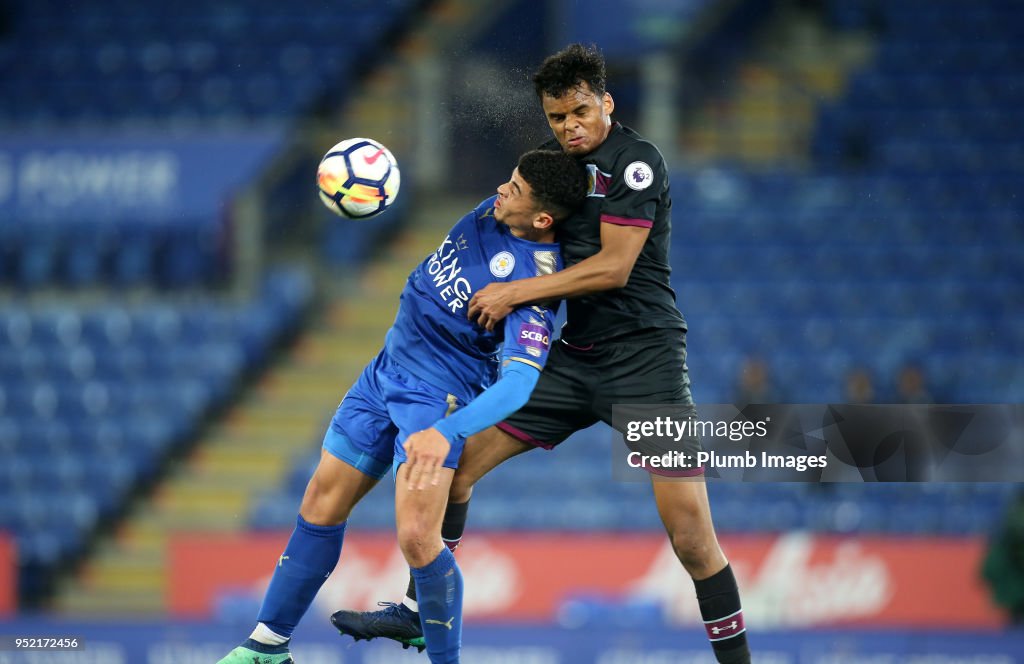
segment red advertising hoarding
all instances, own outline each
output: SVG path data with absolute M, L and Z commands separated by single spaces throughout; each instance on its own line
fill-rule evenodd
M 9 617 L 15 613 L 17 606 L 17 585 L 18 571 L 15 544 L 13 537 L 4 532 L 0 532 L 0 617 Z
M 987 629 L 1003 626 L 1004 618 L 992 605 L 978 574 L 985 541 L 979 538 L 903 538 L 818 536 L 805 533 L 721 538 L 742 589 L 747 622 L 762 629 L 850 626 Z M 692 584 L 661 534 L 624 534 L 508 533 L 470 535 L 456 555 L 466 580 L 465 616 L 470 620 L 556 621 L 565 602 L 583 595 L 658 603 L 671 622 L 692 625 L 700 620 Z M 169 608 L 176 617 L 208 617 L 224 593 L 248 592 L 261 596 L 289 534 L 272 535 L 179 535 L 171 542 Z M 407 581 L 407 568 L 392 535 L 348 533 L 338 567 L 323 588 L 312 611 L 325 617 L 338 608 L 375 608 L 377 600 L 399 600 Z

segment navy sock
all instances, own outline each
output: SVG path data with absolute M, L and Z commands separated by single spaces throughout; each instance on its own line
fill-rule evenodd
M 463 586 L 463 579 L 452 552 L 444 547 L 435 560 L 422 568 L 411 568 L 416 583 L 419 606 L 419 613 L 426 643 L 427 654 L 432 664 L 446 664 L 459 662 L 461 645 Z
M 279 635 L 290 638 L 295 627 L 308 609 L 320 588 L 337 564 L 342 547 L 346 523 L 336 526 L 320 526 L 308 523 L 300 515 L 297 519 L 297 524 L 283 554 L 279 558 L 257 619 Z
M 723 664 L 750 664 L 751 656 L 747 642 L 744 621 L 737 584 L 730 565 L 706 579 L 694 581 L 699 605 L 704 624 L 717 661 Z

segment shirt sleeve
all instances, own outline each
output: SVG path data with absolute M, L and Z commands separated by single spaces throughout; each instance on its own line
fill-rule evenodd
M 502 365 L 505 366 L 509 361 L 523 363 L 534 367 L 539 371 L 543 369 L 550 349 L 555 317 L 555 313 L 549 306 L 523 306 L 510 314 L 504 321 L 504 340 L 502 348 Z
M 468 437 L 500 422 L 526 404 L 540 376 L 540 369 L 520 362 L 510 362 L 503 368 L 502 377 L 468 404 L 451 415 L 436 422 L 433 426 L 452 444 L 457 437 Z
M 619 225 L 652 228 L 659 202 L 667 185 L 667 174 L 663 158 L 657 148 L 652 144 L 645 142 L 638 142 L 625 150 L 617 159 L 611 175 L 601 214 L 601 222 Z

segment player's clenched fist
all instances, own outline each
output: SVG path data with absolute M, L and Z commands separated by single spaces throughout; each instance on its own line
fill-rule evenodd
M 412 434 L 406 440 L 403 446 L 407 456 L 407 461 L 409 484 L 409 489 L 422 490 L 427 488 L 428 484 L 436 486 L 440 483 L 442 465 L 450 450 L 450 444 L 444 436 L 434 428 L 429 428 Z

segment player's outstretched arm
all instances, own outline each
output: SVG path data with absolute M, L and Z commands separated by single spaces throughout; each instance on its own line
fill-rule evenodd
M 526 304 L 564 299 L 624 287 L 650 232 L 649 228 L 602 223 L 600 251 L 577 264 L 553 274 L 502 283 L 492 283 L 472 296 L 468 311 L 469 318 L 489 330 L 518 307 Z
M 406 440 L 405 449 L 408 456 L 410 489 L 424 489 L 440 480 L 440 470 L 450 449 L 450 445 L 456 437 L 466 438 L 500 422 L 525 405 L 540 376 L 540 369 L 523 362 L 509 361 L 504 368 L 501 378 L 465 406 L 451 415 L 436 422 L 433 427 L 413 434 Z

